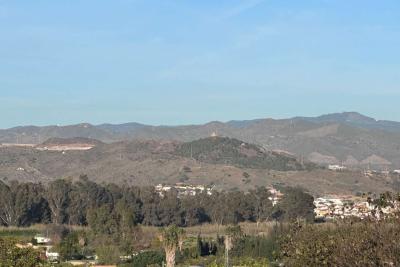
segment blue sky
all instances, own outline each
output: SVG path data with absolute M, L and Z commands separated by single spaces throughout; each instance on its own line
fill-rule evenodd
M 0 128 L 24 125 L 66 124 L 84 122 L 96 123 L 109 122 L 115 123 L 133 121 L 152 124 L 177 124 L 200 123 L 215 120 L 248 119 L 269 117 L 280 118 L 301 115 L 310 116 L 333 112 L 356 111 L 381 119 L 400 120 L 399 104 L 400 90 L 400 0 L 230 0 L 158 0 L 0 0 Z

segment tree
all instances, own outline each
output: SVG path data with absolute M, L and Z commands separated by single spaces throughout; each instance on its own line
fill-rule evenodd
M 68 216 L 68 220 L 69 224 L 78 225 L 87 225 L 87 218 L 86 218 L 88 209 L 93 208 L 97 208 L 105 204 L 111 204 L 113 201 L 113 199 L 110 192 L 103 186 L 94 182 L 90 181 L 86 175 L 81 175 L 76 183 L 72 185 L 71 190 L 69 194 L 69 204 L 67 210 Z
M 178 243 L 179 251 L 182 252 L 183 248 L 183 244 L 186 237 L 186 233 L 182 228 L 178 228 Z
M 106 235 L 111 236 L 119 233 L 119 227 L 118 222 L 117 215 L 112 206 L 107 204 L 97 208 L 93 209 L 89 209 L 88 214 L 88 222 L 90 227 L 92 231 L 95 235 Z
M 26 226 L 32 223 L 41 222 L 47 211 L 44 198 L 42 197 L 43 193 L 43 188 L 41 184 L 25 183 L 12 182 L 10 186 L 0 181 L 0 224 L 8 226 Z
M 178 247 L 185 233 L 183 229 L 181 229 L 174 225 L 171 226 L 167 228 L 162 228 L 160 235 L 160 240 L 163 244 L 166 256 L 167 267 L 173 267 L 175 266 L 175 262 L 176 250 Z
M 282 189 L 284 195 L 282 199 L 275 208 L 275 218 L 288 221 L 293 220 L 300 218 L 310 222 L 314 221 L 315 216 L 314 213 L 314 198 L 310 194 L 306 193 L 300 188 L 287 187 Z
M 82 256 L 81 255 L 81 248 L 79 242 L 79 233 L 75 231 L 76 232 L 71 232 L 66 235 L 62 240 L 59 245 L 59 249 L 60 255 L 63 260 L 77 259 Z
M 162 226 L 162 222 L 160 220 L 160 208 L 161 198 L 154 190 L 154 188 L 150 188 L 146 187 L 147 188 L 142 188 L 142 190 L 140 190 L 140 197 L 143 203 L 142 210 L 143 221 L 141 222 L 145 225 Z
M 171 190 L 171 191 L 166 193 L 161 202 L 160 201 L 159 217 L 163 226 L 174 224 L 175 225 L 182 226 L 183 224 L 183 212 L 181 208 L 181 201 L 178 197 L 178 192 Z
M 2 224 L 8 226 L 13 225 L 17 225 L 17 220 L 18 222 L 15 206 L 15 196 L 13 193 L 11 187 L 4 183 L 5 182 L 0 181 L 0 220 Z
M 0 238 L 0 267 L 33 267 L 40 266 L 41 262 L 38 252 L 30 248 L 17 248 L 15 241 L 6 239 Z
M 206 213 L 205 209 L 204 209 L 199 201 L 201 197 L 197 196 L 193 197 L 194 196 L 188 196 L 181 199 L 183 214 L 183 225 L 186 226 L 192 226 L 204 223 L 210 221 L 210 219 Z
M 260 187 L 255 190 L 250 191 L 250 197 L 252 198 L 251 202 L 253 203 L 254 207 L 254 213 L 255 219 L 257 223 L 257 228 L 259 224 L 259 223 L 263 221 L 267 221 L 271 216 L 273 208 L 272 202 L 269 198 L 271 197 L 271 194 L 266 187 Z
M 132 252 L 134 244 L 137 243 L 138 236 L 141 232 L 139 226 L 136 226 L 136 217 L 137 219 L 136 212 L 134 206 L 131 206 L 132 202 L 130 202 L 125 199 L 119 199 L 114 208 L 115 217 L 116 221 L 116 225 L 118 226 L 118 230 L 119 242 L 121 247 L 121 251 L 128 253 L 128 254 Z
M 46 197 L 48 202 L 51 213 L 51 219 L 54 224 L 62 224 L 67 222 L 67 209 L 70 204 L 70 192 L 72 188 L 72 183 L 64 180 L 57 180 L 50 183 L 48 188 Z
M 230 266 L 229 257 L 229 252 L 233 247 L 233 245 L 234 241 L 242 235 L 242 231 L 240 227 L 241 226 L 228 226 L 225 230 L 225 236 L 224 240 L 225 250 L 225 267 L 229 267 Z

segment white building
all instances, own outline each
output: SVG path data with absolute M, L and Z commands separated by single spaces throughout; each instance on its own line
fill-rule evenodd
M 346 169 L 346 168 L 345 166 L 337 165 L 329 165 L 328 168 L 329 170 L 336 171 L 342 171 Z
M 47 244 L 51 242 L 51 239 L 47 237 L 39 236 L 35 236 L 34 239 L 36 240 L 37 244 Z
M 45 254 L 48 261 L 51 262 L 58 262 L 60 257 L 60 254 L 57 252 L 50 252 L 47 250 L 46 249 L 46 254 Z

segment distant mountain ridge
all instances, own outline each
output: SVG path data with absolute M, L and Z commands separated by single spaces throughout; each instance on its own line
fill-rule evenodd
M 341 113 L 336 113 L 324 115 L 317 117 L 298 117 L 294 119 L 307 120 L 312 122 L 321 123 L 327 123 L 331 122 L 338 123 L 342 123 L 363 128 L 372 129 L 378 129 L 393 132 L 400 132 L 400 122 L 384 120 L 377 120 L 373 118 L 366 116 L 356 112 L 345 112 Z
M 359 167 L 400 168 L 400 122 L 377 120 L 355 112 L 346 112 L 323 115 L 318 117 L 297 117 L 286 119 L 261 119 L 241 121 L 213 122 L 201 125 L 173 126 L 154 126 L 135 123 L 90 125 L 86 123 L 64 126 L 47 126 L 43 127 L 29 126 L 0 130 L 0 143 L 28 143 L 39 144 L 50 138 L 73 138 L 77 137 L 95 139 L 108 143 L 138 139 L 173 140 L 186 142 L 208 137 L 214 132 L 218 135 L 238 139 L 261 146 L 268 150 L 286 151 L 319 164 L 346 164 L 352 167 Z

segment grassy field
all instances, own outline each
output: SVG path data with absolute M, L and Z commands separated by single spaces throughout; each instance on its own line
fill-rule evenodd
M 7 238 L 14 238 L 21 241 L 31 241 L 34 236 L 38 235 L 46 235 L 47 231 L 48 230 L 50 226 L 49 225 L 41 224 L 37 224 L 29 227 L 0 227 L 0 237 Z M 71 228 L 75 230 L 80 230 L 89 229 L 85 227 L 73 226 L 68 226 Z
M 225 231 L 226 226 L 224 226 L 213 224 L 205 224 L 197 226 L 191 227 L 186 228 L 187 236 L 196 236 L 199 234 L 204 237 L 215 237 L 218 235 L 223 235 Z M 257 223 L 251 223 L 248 222 L 244 223 L 240 223 L 241 228 L 244 234 L 249 235 L 268 235 L 273 228 L 274 223 L 259 223 L 257 226 Z
M 30 227 L 26 228 L 10 227 L 0 227 L 0 237 L 7 238 L 14 238 L 23 241 L 29 241 L 36 235 L 42 232 L 43 229 L 41 225 L 37 225 Z
M 42 224 L 39 224 L 28 227 L 0 227 L 0 237 L 10 237 L 27 240 L 32 238 L 38 234 L 46 234 L 46 230 L 50 227 L 47 225 Z M 223 235 L 225 231 L 226 226 L 214 224 L 205 224 L 201 225 L 190 227 L 185 228 L 186 233 L 187 237 L 196 237 L 199 235 L 206 238 L 215 238 L 219 235 Z M 244 234 L 249 235 L 268 235 L 273 228 L 274 224 L 273 222 L 259 223 L 260 224 L 247 222 L 245 223 L 241 223 L 240 225 Z M 152 236 L 156 238 L 159 232 L 160 227 L 145 226 L 141 226 L 141 230 L 145 236 Z M 68 226 L 75 230 L 88 230 L 89 228 L 85 227 L 73 226 Z

